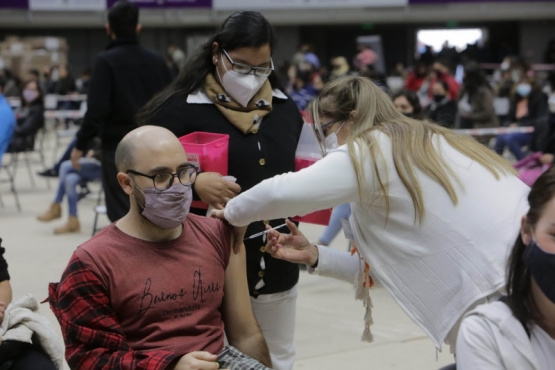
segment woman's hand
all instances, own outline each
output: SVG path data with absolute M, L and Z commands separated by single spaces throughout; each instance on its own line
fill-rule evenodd
M 202 172 L 197 177 L 194 186 L 195 191 L 203 202 L 207 203 L 215 209 L 219 210 L 223 209 L 226 203 L 232 198 L 239 194 L 241 190 L 239 185 L 231 181 L 227 181 L 221 174 L 214 172 Z
M 286 223 L 291 233 L 289 234 L 282 234 L 275 230 L 269 231 L 267 236 L 268 240 L 266 247 L 266 252 L 270 253 L 273 257 L 295 263 L 303 263 L 309 266 L 315 265 L 318 260 L 318 249 L 314 244 L 310 243 L 306 237 L 301 233 L 293 222 L 287 219 L 286 218 Z M 271 229 L 271 226 L 267 225 L 267 229 Z

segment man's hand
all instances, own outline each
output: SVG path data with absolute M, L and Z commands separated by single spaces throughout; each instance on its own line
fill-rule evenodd
M 73 148 L 71 154 L 70 153 L 70 158 L 73 168 L 77 169 L 75 170 L 80 170 L 81 166 L 80 168 L 79 159 L 82 157 L 83 153 L 84 152 L 76 148 Z
M 275 230 L 269 231 L 267 236 L 268 240 L 266 247 L 266 252 L 270 253 L 273 257 L 295 263 L 303 263 L 312 266 L 318 261 L 318 250 L 316 246 L 309 242 L 307 238 L 301 233 L 293 222 L 287 219 L 286 220 L 287 226 L 291 232 L 290 234 L 282 234 Z M 271 229 L 271 225 L 267 225 L 266 229 Z
M 217 356 L 204 351 L 196 351 L 187 354 L 181 357 L 179 361 L 175 364 L 174 370 L 214 370 L 219 369 L 219 364 L 216 362 Z
M 194 186 L 195 191 L 203 202 L 207 203 L 215 209 L 221 210 L 229 200 L 239 194 L 241 190 L 240 186 L 233 182 L 225 180 L 221 174 L 213 172 L 203 172 L 197 176 Z

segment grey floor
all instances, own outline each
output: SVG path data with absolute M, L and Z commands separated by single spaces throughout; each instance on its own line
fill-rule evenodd
M 349 369 L 437 369 L 454 361 L 447 348 L 436 356 L 436 350 L 430 339 L 414 324 L 407 317 L 382 287 L 372 287 L 371 294 L 374 305 L 373 343 L 364 343 L 360 341 L 363 325 L 364 310 L 360 302 L 354 300 L 354 289 L 349 284 L 331 279 L 308 275 L 302 270 L 298 290 L 296 333 L 297 358 L 294 369 L 344 370 Z M 79 203 L 79 217 L 82 227 L 81 233 L 56 236 L 52 230 L 65 222 L 67 215 L 67 205 L 63 206 L 64 218 L 50 223 L 41 223 L 36 220 L 36 215 L 44 211 L 52 201 L 57 183 L 57 179 L 50 180 L 50 190 L 46 179 L 34 175 L 35 186 L 33 187 L 25 166 L 20 166 L 16 175 L 17 188 L 22 207 L 21 213 L 17 211 L 14 200 L 7 184 L 0 183 L 0 195 L 4 205 L 0 207 L 0 235 L 7 250 L 5 256 L 8 261 L 14 298 L 31 292 L 40 302 L 47 297 L 47 283 L 58 281 L 72 253 L 79 244 L 87 240 L 91 235 L 94 216 L 93 208 L 95 204 L 94 198 L 84 199 Z M 49 133 L 45 145 L 46 164 L 50 166 L 55 155 L 54 135 Z M 301 229 L 311 240 L 316 241 L 324 227 L 316 225 L 302 224 Z M 40 310 L 59 329 L 57 322 L 47 304 L 42 304 Z M 345 250 L 348 242 L 340 235 L 332 244 L 332 248 Z M 61 153 L 69 139 L 65 138 L 57 147 L 57 154 Z M 33 174 L 41 169 L 41 165 L 36 163 L 32 165 Z M 102 225 L 108 224 L 107 218 L 101 216 L 98 221 Z M 5 175 L 0 169 L 0 179 Z

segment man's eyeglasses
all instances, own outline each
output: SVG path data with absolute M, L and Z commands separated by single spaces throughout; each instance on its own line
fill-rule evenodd
M 263 77 L 268 77 L 274 69 L 273 61 L 274 60 L 270 59 L 271 64 L 271 68 L 254 67 L 249 65 L 234 62 L 230 57 L 226 51 L 223 48 L 222 50 L 224 54 L 232 66 L 232 70 L 240 74 L 250 74 L 252 70 L 256 76 Z
M 188 166 L 175 173 L 164 172 L 160 172 L 154 175 L 149 175 L 141 173 L 137 171 L 131 170 L 127 170 L 125 174 L 129 174 L 129 173 L 149 178 L 153 181 L 154 188 L 160 191 L 166 190 L 170 188 L 174 182 L 174 178 L 177 178 L 180 183 L 184 186 L 192 186 L 195 182 L 198 170 L 196 166 L 192 165 L 188 165 Z

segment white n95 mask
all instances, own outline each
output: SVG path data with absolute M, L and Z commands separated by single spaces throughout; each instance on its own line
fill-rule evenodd
M 331 151 L 337 149 L 339 146 L 338 142 L 337 133 L 339 133 L 343 127 L 345 123 L 344 121 L 343 123 L 338 130 L 332 133 L 325 137 L 324 142 L 324 150 L 323 157 Z
M 241 74 L 232 70 L 228 70 L 223 62 L 222 63 L 224 68 L 226 71 L 222 79 L 217 68 L 216 71 L 217 72 L 223 87 L 228 94 L 243 107 L 247 107 L 248 103 L 259 90 L 266 81 L 268 77 L 266 76 L 258 76 L 254 74 Z

